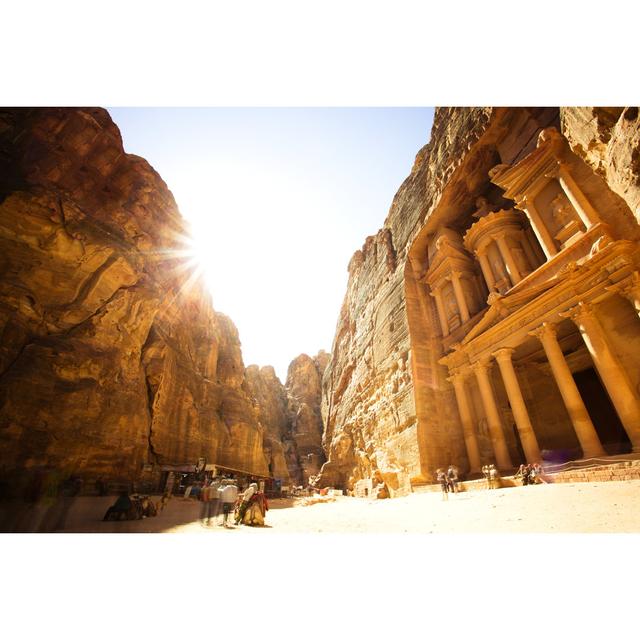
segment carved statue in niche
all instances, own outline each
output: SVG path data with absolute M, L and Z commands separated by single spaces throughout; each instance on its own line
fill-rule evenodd
M 479 434 L 484 436 L 488 435 L 488 428 L 487 421 L 485 417 L 482 417 L 478 422 L 478 432 Z
M 450 319 L 458 314 L 458 310 L 457 303 L 455 297 L 450 290 L 444 298 L 444 304 L 446 312 L 447 318 Z
M 491 265 L 495 276 L 498 283 L 503 280 L 507 280 L 507 275 L 506 270 L 501 257 L 494 253 L 491 258 Z
M 520 244 L 511 247 L 511 253 L 519 271 L 522 276 L 529 274 L 531 271 L 531 267 L 525 253 Z
M 559 193 L 551 202 L 551 211 L 553 219 L 558 223 L 562 229 L 576 220 L 572 206 L 565 194 Z
M 492 212 L 493 206 L 488 200 L 485 196 L 480 196 L 476 199 L 475 204 L 478 209 L 471 216 L 478 219 L 487 215 Z

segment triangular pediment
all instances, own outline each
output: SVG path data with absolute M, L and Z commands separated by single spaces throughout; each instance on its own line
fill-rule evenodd
M 489 172 L 491 181 L 503 189 L 505 198 L 520 202 L 528 192 L 535 189 L 535 184 L 548 179 L 549 175 L 556 169 L 559 159 L 558 155 L 559 149 L 562 145 L 562 137 L 555 129 L 551 128 L 544 131 L 541 137 L 537 148 L 514 166 L 502 165 L 497 166 Z
M 494 293 L 488 297 L 489 307 L 483 318 L 472 328 L 462 341 L 462 344 L 466 344 L 492 327 L 498 324 L 505 318 L 539 297 L 543 292 L 553 287 L 557 281 L 557 277 L 540 284 L 526 286 L 515 292 L 502 295 Z

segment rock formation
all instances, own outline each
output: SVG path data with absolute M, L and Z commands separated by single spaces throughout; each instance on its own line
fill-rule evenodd
M 295 443 L 300 467 L 299 483 L 306 486 L 310 477 L 317 475 L 325 459 L 324 451 L 322 445 L 323 425 L 320 406 L 322 391 L 322 377 L 327 366 L 329 355 L 321 350 L 313 359 L 304 353 L 292 361 L 288 369 L 286 385 L 288 397 L 288 407 L 291 423 L 291 436 Z
M 248 390 L 255 400 L 260 423 L 265 429 L 265 450 L 271 474 L 285 484 L 306 485 L 310 477 L 318 473 L 325 459 L 322 444 L 323 425 L 320 411 L 322 375 L 328 359 L 328 353 L 321 351 L 313 358 L 303 353 L 292 361 L 288 369 L 286 384 L 282 385 L 272 367 L 248 366 L 246 374 Z
M 193 465 L 199 458 L 258 474 L 269 473 L 263 449 L 263 432 L 252 397 L 248 391 L 237 332 L 231 320 L 214 312 L 189 251 L 188 231 L 168 187 L 144 159 L 124 153 L 118 129 L 103 109 L 3 109 L 0 113 L 0 367 L 0 461 L 2 476 L 15 484 L 14 471 L 47 467 L 89 478 L 99 476 L 116 481 L 139 479 L 143 472 L 157 476 L 163 465 Z
M 505 383 L 494 366 L 487 385 L 483 373 L 468 374 L 482 343 L 472 339 L 520 308 L 533 308 L 543 289 L 561 285 L 563 272 L 578 273 L 570 258 L 585 264 L 608 244 L 629 256 L 606 268 L 609 275 L 595 300 L 609 329 L 617 317 L 622 324 L 610 335 L 615 357 L 633 372 L 640 368 L 624 350 L 620 336 L 625 335 L 637 346 L 639 331 L 627 302 L 611 294 L 615 286 L 633 301 L 634 245 L 624 242 L 637 239 L 640 216 L 640 122 L 637 109 L 527 108 L 437 108 L 430 142 L 418 152 L 412 171 L 396 195 L 381 231 L 366 240 L 350 261 L 348 283 L 323 384 L 324 446 L 328 457 L 318 483 L 351 488 L 360 478 L 382 478 L 392 496 L 410 490 L 410 483 L 432 482 L 436 467 L 455 463 L 465 472 L 478 472 L 477 462 L 494 462 L 497 450 L 505 461 L 533 454 L 529 417 L 547 449 L 577 446 L 577 439 L 540 347 L 530 337 L 506 346 L 496 343 L 498 361 Z M 540 159 L 558 155 L 557 165 L 570 174 L 583 191 L 553 174 L 531 174 L 545 190 L 539 204 L 554 235 L 546 257 L 536 235 L 544 232 L 525 202 L 507 198 L 501 174 L 515 182 Z M 562 319 L 563 348 L 572 352 L 572 373 L 586 375 L 589 384 L 599 384 L 578 332 Z M 503 225 L 502 255 L 491 253 L 491 262 L 479 263 L 475 245 L 463 237 L 475 223 L 479 234 L 492 225 Z M 526 414 L 507 359 L 516 353 L 526 406 L 534 405 L 536 392 L 550 401 Z M 517 282 L 529 274 L 533 293 L 510 294 L 527 288 Z M 630 416 L 624 426 L 633 443 L 634 416 Z M 626 401 L 630 402 L 638 375 L 632 373 Z M 511 210 L 514 206 L 526 210 L 528 218 Z M 542 388 L 540 369 L 551 384 Z M 494 361 L 482 360 L 481 367 L 491 367 Z M 598 425 L 602 438 L 609 427 Z M 553 323 L 566 316 L 554 315 Z
M 246 368 L 247 387 L 256 404 L 259 422 L 264 427 L 264 449 L 268 462 L 268 467 L 271 475 L 288 485 L 297 474 L 298 468 L 298 463 L 295 446 L 290 437 L 290 419 L 287 404 L 286 390 L 277 377 L 272 366 L 259 367 L 255 364 Z

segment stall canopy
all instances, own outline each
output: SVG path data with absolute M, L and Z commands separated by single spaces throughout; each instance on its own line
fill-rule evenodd
M 225 472 L 230 472 L 247 476 L 268 480 L 273 480 L 272 476 L 260 474 L 251 471 L 235 468 L 214 463 L 204 465 L 204 471 Z M 196 465 L 192 463 L 190 464 L 177 464 L 173 465 L 169 464 L 161 465 L 161 471 L 171 471 L 181 473 L 194 473 Z

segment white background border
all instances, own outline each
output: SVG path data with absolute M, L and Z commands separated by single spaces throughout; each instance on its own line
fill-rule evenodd
M 637 104 L 637 21 L 630 2 L 489 1 L 432 3 L 412 1 L 233 2 L 118 0 L 101 2 L 73 1 L 4 3 L 2 10 L 0 105 L 232 105 L 464 105 Z M 222 636 L 312 639 L 355 638 L 538 638 L 628 636 L 637 604 L 638 535 L 415 535 L 393 536 L 373 534 L 360 536 L 314 535 L 249 537 L 199 536 L 4 535 L 0 540 L 2 632 L 6 638 L 105 638 L 122 637 L 185 638 Z

